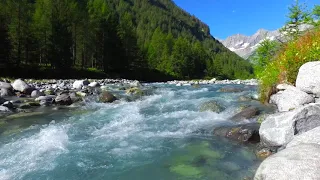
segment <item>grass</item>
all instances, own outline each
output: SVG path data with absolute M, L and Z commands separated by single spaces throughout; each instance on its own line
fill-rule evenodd
M 295 84 L 296 78 L 300 67 L 307 62 L 320 60 L 320 29 L 318 28 L 306 33 L 294 41 L 289 42 L 283 46 L 274 59 L 274 60 L 268 63 L 265 69 L 258 78 L 260 79 L 260 96 L 262 102 L 267 103 L 269 98 L 274 92 L 276 84 L 282 83 Z

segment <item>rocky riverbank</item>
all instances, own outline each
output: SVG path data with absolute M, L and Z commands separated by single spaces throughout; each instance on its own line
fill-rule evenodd
M 255 180 L 299 180 L 304 179 L 313 180 L 320 179 L 320 142 L 319 138 L 320 126 L 320 105 L 319 101 L 320 95 L 320 61 L 305 63 L 300 69 L 297 78 L 295 86 L 287 84 L 279 84 L 277 87 L 277 93 L 271 96 L 270 103 L 275 104 L 278 109 L 277 113 L 267 116 L 261 125 L 259 131 L 261 142 L 261 146 L 275 153 L 263 161 L 256 173 Z

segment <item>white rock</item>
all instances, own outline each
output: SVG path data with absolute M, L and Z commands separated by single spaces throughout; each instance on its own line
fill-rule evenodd
M 310 62 L 306 63 L 300 67 L 298 75 L 296 81 L 296 87 L 301 89 L 301 90 L 306 92 L 315 94 L 319 96 L 320 94 L 320 61 L 313 61 L 315 62 Z
M 39 91 L 40 90 L 34 90 L 33 92 L 32 90 L 31 96 L 32 98 L 36 98 L 40 96 L 44 96 L 44 93 Z
M 294 86 L 287 84 L 278 84 L 276 88 L 279 90 L 282 90 L 280 91 L 292 88 L 294 88 Z
M 183 84 L 180 83 L 176 84 L 176 86 L 183 86 L 181 85 Z
M 285 149 L 271 156 L 262 162 L 255 175 L 254 179 L 257 180 L 320 180 L 320 145 L 316 144 L 302 144 L 297 146 L 296 146 Z
M 307 105 L 292 111 L 273 114 L 268 116 L 262 123 L 259 130 L 260 137 L 262 143 L 268 146 L 272 146 L 276 147 L 283 146 L 287 145 L 293 139 L 295 135 L 299 135 L 312 129 L 316 127 L 320 126 L 320 104 L 309 104 Z
M 299 135 L 294 137 L 294 139 L 285 147 L 291 147 L 302 144 L 319 144 L 320 146 L 320 127 L 317 127 L 313 129 Z
M 20 92 L 26 92 L 30 87 L 29 85 L 20 79 L 17 79 L 17 81 L 16 79 L 12 85 L 13 89 Z
M 99 87 L 101 85 L 97 82 L 93 82 L 88 85 L 90 87 Z
M 76 89 L 82 89 L 83 87 L 88 85 L 89 83 L 89 81 L 87 80 L 76 80 L 73 84 L 73 88 Z
M 314 102 L 314 98 L 308 94 L 292 86 L 292 87 L 289 88 L 283 91 L 278 92 L 278 93 L 271 96 L 270 99 L 270 103 L 276 104 L 280 112 L 288 111 L 299 107 L 305 104 L 311 103 Z

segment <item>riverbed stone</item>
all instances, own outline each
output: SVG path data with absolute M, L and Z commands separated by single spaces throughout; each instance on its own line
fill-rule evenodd
M 240 142 L 258 143 L 260 142 L 259 131 L 259 126 L 261 126 L 257 123 L 248 123 L 250 124 L 245 124 L 233 126 L 227 126 L 215 128 L 213 132 L 214 134 L 215 135 L 225 137 L 232 140 Z
M 245 108 L 238 113 L 231 117 L 230 120 L 235 121 L 241 121 L 246 119 L 250 119 L 260 114 L 260 111 L 258 107 L 252 106 L 250 106 Z
M 320 179 L 320 145 L 316 144 L 302 144 L 287 148 L 269 157 L 265 160 L 262 163 L 259 167 L 255 175 L 254 179 L 257 180 L 315 180 Z
M 225 110 L 226 108 L 223 106 L 218 102 L 214 100 L 209 101 L 205 102 L 200 106 L 200 111 L 202 112 L 206 111 L 210 111 L 214 112 L 219 113 Z
M 275 94 L 270 97 L 270 103 L 276 104 L 277 106 L 279 111 L 282 112 L 292 110 L 306 104 L 311 103 L 315 101 L 314 97 L 313 97 L 305 92 L 302 91 L 295 87 L 289 87 L 289 88 L 283 91 L 279 91 L 279 92 Z
M 71 97 L 70 96 L 68 92 L 63 92 L 61 93 L 56 97 L 54 101 L 56 104 L 63 105 L 71 105 L 72 103 Z
M 282 91 L 287 89 L 294 88 L 294 86 L 291 86 L 293 85 L 282 83 L 284 84 L 278 84 L 276 87 L 277 90 Z
M 111 103 L 117 100 L 117 98 L 111 93 L 107 91 L 103 91 L 100 95 L 99 100 L 101 101 L 99 102 L 106 103 Z
M 20 92 L 27 93 L 27 92 L 30 88 L 30 86 L 22 80 L 21 79 L 17 79 L 17 81 L 16 79 L 12 85 L 13 89 Z
M 0 112 L 4 113 L 11 112 L 9 108 L 1 105 L 0 108 Z
M 101 85 L 97 82 L 92 82 L 87 86 L 92 87 L 99 87 Z
M 73 84 L 73 88 L 76 89 L 81 89 L 85 86 L 89 85 L 90 82 L 87 80 L 76 80 Z
M 10 109 L 14 109 L 14 106 L 12 102 L 8 101 L 5 102 L 1 105 L 4 106 Z
M 54 95 L 48 95 L 46 96 L 40 96 L 34 100 L 38 101 L 51 101 L 57 97 Z
M 285 146 L 287 144 L 293 139 L 295 135 L 298 135 L 308 131 L 319 126 L 320 126 L 320 104 L 309 104 L 305 106 L 292 111 L 286 112 L 282 112 L 270 115 L 262 122 L 259 132 L 262 143 L 266 145 L 266 146 L 277 147 Z
M 310 62 L 306 63 L 300 67 L 299 72 L 297 76 L 296 83 L 296 87 L 300 89 L 305 92 L 315 94 L 319 97 L 320 95 L 320 61 L 312 61 L 314 62 Z
M 13 96 L 14 95 L 11 89 L 3 88 L 1 88 L 0 91 L 0 97 L 4 97 Z
M 38 90 L 34 90 L 33 92 L 32 90 L 31 96 L 32 98 L 36 98 L 40 96 L 43 96 L 45 94 L 43 93 Z
M 12 85 L 10 83 L 4 82 L 0 82 L 0 89 L 4 88 L 7 89 L 12 89 Z

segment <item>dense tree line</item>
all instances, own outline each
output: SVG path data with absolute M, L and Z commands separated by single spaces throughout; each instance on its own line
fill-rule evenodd
M 226 78 L 246 78 L 252 75 L 251 64 L 230 51 L 210 35 L 209 28 L 198 19 L 179 8 L 170 0 L 0 0 L 0 65 L 6 67 L 23 67 L 32 65 L 34 67 L 51 69 L 61 72 L 66 72 L 73 68 L 85 69 L 89 68 L 103 71 L 109 74 L 116 74 L 127 76 L 129 71 L 134 73 L 156 71 L 174 78 L 202 78 L 206 76 Z

